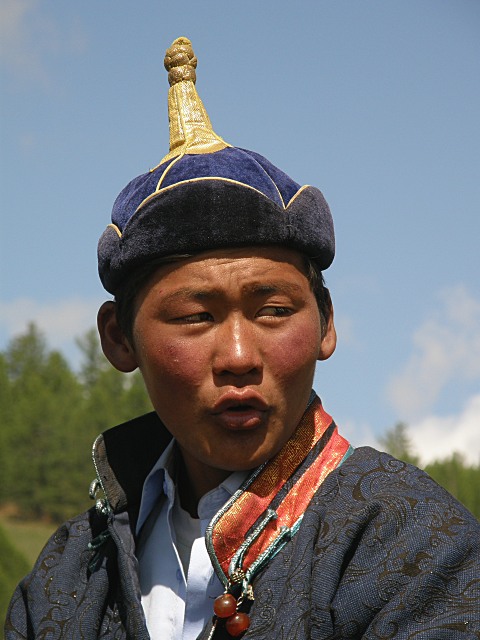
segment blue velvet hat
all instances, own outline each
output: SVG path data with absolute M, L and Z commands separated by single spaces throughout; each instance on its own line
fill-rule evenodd
M 301 186 L 259 154 L 230 145 L 214 132 L 207 114 L 195 88 L 195 70 L 197 63 L 189 39 L 179 37 L 166 52 L 165 66 L 169 73 L 169 96 L 170 150 L 157 167 L 135 178 L 121 191 L 113 206 L 112 222 L 101 236 L 98 247 L 99 275 L 105 288 L 114 295 L 132 270 L 152 260 L 177 254 L 192 254 L 221 248 L 266 245 L 280 245 L 294 249 L 314 259 L 323 271 L 330 265 L 334 256 L 334 238 L 333 223 L 329 208 L 321 192 L 313 186 Z

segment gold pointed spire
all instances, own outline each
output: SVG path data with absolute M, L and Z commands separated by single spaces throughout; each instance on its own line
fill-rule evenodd
M 195 87 L 197 61 L 192 48 L 190 40 L 184 37 L 180 37 L 175 40 L 166 52 L 164 64 L 167 71 L 170 85 L 168 97 L 168 105 L 170 136 L 170 152 L 162 159 L 161 163 L 184 154 L 198 154 L 211 153 L 231 146 L 214 132 L 208 115 Z

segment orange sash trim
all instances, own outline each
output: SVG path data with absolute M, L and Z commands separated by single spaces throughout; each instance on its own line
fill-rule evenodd
M 330 416 L 324 410 L 318 397 L 316 396 L 302 418 L 295 432 L 279 453 L 254 476 L 249 485 L 240 490 L 212 522 L 207 533 L 207 539 L 211 536 L 208 546 L 213 548 L 217 567 L 228 577 L 231 569 L 230 565 L 233 558 L 247 538 L 253 525 L 267 512 L 278 493 L 306 459 L 308 455 L 326 432 L 330 425 L 334 426 L 330 437 L 321 451 L 305 469 L 287 492 L 275 510 L 276 514 L 270 519 L 261 532 L 246 549 L 241 567 L 245 573 L 259 557 L 268 552 L 279 537 L 284 534 L 286 528 L 292 530 L 301 518 L 316 491 L 331 471 L 339 465 L 350 447 L 349 443 L 340 435 Z

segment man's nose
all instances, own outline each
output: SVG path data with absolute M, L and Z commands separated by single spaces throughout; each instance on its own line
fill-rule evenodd
M 213 363 L 213 370 L 216 375 L 229 375 L 242 376 L 248 374 L 258 374 L 262 372 L 263 364 L 255 330 L 252 322 L 243 317 L 237 317 L 226 321 L 217 329 L 215 351 Z

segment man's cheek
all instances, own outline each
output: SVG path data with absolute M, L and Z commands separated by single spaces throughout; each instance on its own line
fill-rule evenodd
M 275 351 L 275 360 L 287 370 L 294 372 L 300 370 L 313 361 L 316 361 L 320 345 L 319 335 L 317 331 L 312 329 L 301 332 L 293 332 L 287 335 L 277 343 Z
M 176 381 L 180 381 L 186 383 L 190 386 L 197 386 L 205 374 L 205 364 L 201 349 L 195 348 L 182 344 L 167 344 L 160 347 L 158 351 L 158 358 L 154 365 L 156 372 L 160 379 Z

